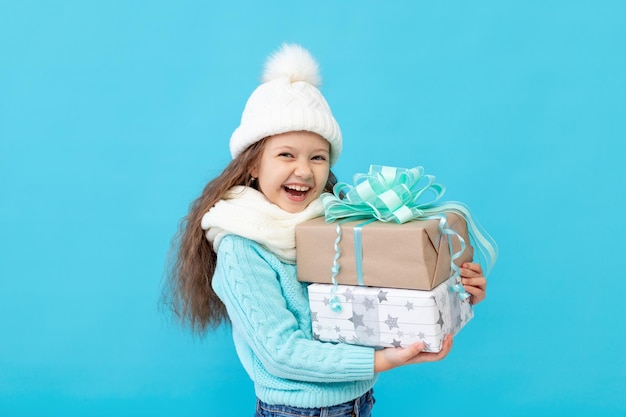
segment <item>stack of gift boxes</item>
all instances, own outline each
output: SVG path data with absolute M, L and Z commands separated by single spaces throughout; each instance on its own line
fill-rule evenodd
M 449 229 L 456 233 L 442 233 L 440 219 L 417 220 L 401 223 L 374 221 L 366 224 L 362 221 L 328 222 L 322 217 L 305 222 L 296 227 L 297 270 L 299 281 L 311 283 L 308 288 L 314 338 L 323 341 L 348 343 L 376 347 L 405 347 L 416 342 L 424 342 L 428 352 L 440 352 L 445 334 L 456 334 L 474 315 L 468 299 L 463 300 L 453 289 L 458 282 L 458 274 L 452 274 L 451 252 L 458 256 L 453 263 L 458 266 L 474 258 L 466 223 L 462 217 L 450 213 L 445 215 Z M 467 244 L 461 254 L 462 245 L 458 236 Z

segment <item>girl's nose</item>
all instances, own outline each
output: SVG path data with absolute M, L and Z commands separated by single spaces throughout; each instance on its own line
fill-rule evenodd
M 310 178 L 312 175 L 312 171 L 310 166 L 307 159 L 307 161 L 302 161 L 298 162 L 298 164 L 296 168 L 295 175 L 301 178 L 306 179 Z

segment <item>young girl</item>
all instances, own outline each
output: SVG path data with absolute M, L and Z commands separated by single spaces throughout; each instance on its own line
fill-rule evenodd
M 330 169 L 341 153 L 342 139 L 340 130 L 326 101 L 316 86 L 320 83 L 317 64 L 306 50 L 296 45 L 285 45 L 267 61 L 262 84 L 254 91 L 246 104 L 240 124 L 229 141 L 233 160 L 220 175 L 209 183 L 183 220 L 178 236 L 177 256 L 172 266 L 167 288 L 172 309 L 194 330 L 202 333 L 229 320 L 237 352 L 243 366 L 254 383 L 257 400 L 256 416 L 369 416 L 373 405 L 372 388 L 379 373 L 402 365 L 442 360 L 451 350 L 452 338 L 448 335 L 439 353 L 425 353 L 422 342 L 406 348 L 387 348 L 382 350 L 346 344 L 324 343 L 313 339 L 306 285 L 296 280 L 294 227 L 300 222 L 323 215 L 324 210 L 319 197 L 323 191 L 331 192 L 336 180 Z M 474 304 L 484 299 L 486 282 L 479 265 L 468 262 L 461 271 Z

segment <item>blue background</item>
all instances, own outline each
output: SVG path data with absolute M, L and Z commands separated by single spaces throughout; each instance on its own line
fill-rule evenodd
M 302 43 L 322 65 L 323 91 L 344 131 L 344 152 L 334 172 L 344 181 L 376 164 L 410 167 L 421 165 L 447 187 L 446 199 L 464 201 L 500 245 L 501 255 L 491 275 L 487 300 L 476 308 L 476 317 L 457 337 L 451 354 L 442 362 L 397 369 L 382 375 L 378 384 L 376 415 L 558 415 L 576 411 L 608 416 L 626 413 L 626 355 L 624 253 L 624 200 L 626 124 L 626 5 L 620 1 L 426 1 L 382 1 L 251 2 L 1 1 L 0 16 L 0 416 L 172 416 L 251 416 L 254 399 L 252 385 L 238 363 L 228 331 L 223 328 L 200 339 L 177 327 L 157 306 L 169 242 L 178 222 L 206 182 L 229 162 L 228 141 L 249 95 L 258 84 L 264 58 L 284 41 Z

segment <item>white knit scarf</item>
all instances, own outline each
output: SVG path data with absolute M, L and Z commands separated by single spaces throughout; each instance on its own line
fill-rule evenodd
M 324 208 L 320 199 L 313 200 L 302 212 L 296 213 L 287 212 L 276 205 L 268 201 L 262 193 L 252 188 L 243 186 L 235 186 L 229 190 L 226 196 L 212 207 L 203 217 L 201 223 L 202 229 L 206 231 L 206 236 L 216 252 L 222 238 L 228 234 L 235 234 L 256 241 L 275 254 L 284 262 L 295 263 L 296 256 L 295 247 L 295 226 L 300 223 L 313 218 L 321 216 L 324 212 Z

